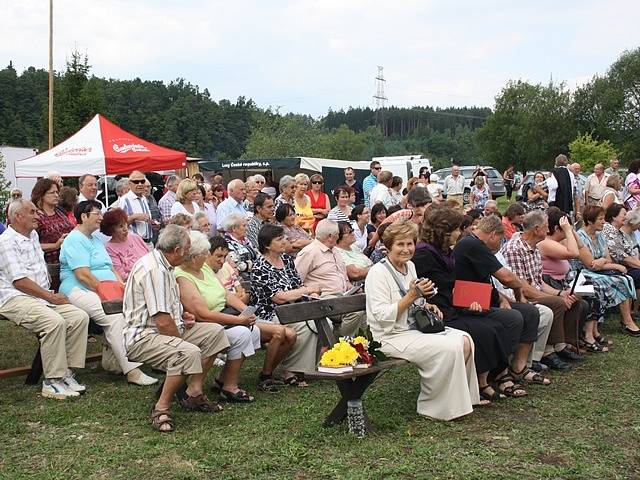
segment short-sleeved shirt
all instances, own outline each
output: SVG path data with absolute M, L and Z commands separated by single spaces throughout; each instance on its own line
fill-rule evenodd
M 61 279 L 60 292 L 68 296 L 74 288 L 87 289 L 78 279 L 74 273 L 75 269 L 84 267 L 88 268 L 93 276 L 99 281 L 116 280 L 116 277 L 113 271 L 113 265 L 105 247 L 101 240 L 93 235 L 89 238 L 79 230 L 75 229 L 66 238 L 62 245 L 60 256 L 60 277 Z
M 248 222 L 245 236 L 256 250 L 258 247 L 258 234 L 260 230 L 264 224 L 269 222 L 264 220 L 257 215 L 254 215 Z
M 365 206 L 369 208 L 371 206 L 369 197 L 371 191 L 377 184 L 377 177 L 371 174 L 364 179 L 363 184 L 363 193 Z
M 182 307 L 180 301 L 179 289 L 174 276 L 174 269 L 159 250 L 153 250 L 139 260 L 130 273 L 125 289 L 123 303 L 123 314 L 125 318 L 126 325 L 123 332 L 125 341 L 125 347 L 129 348 L 138 340 L 150 334 L 157 334 L 158 330 L 153 317 L 159 313 L 165 313 L 171 316 L 180 334 L 184 334 L 184 323 L 182 319 Z
M 237 202 L 234 198 L 230 197 L 219 204 L 216 210 L 217 220 L 217 230 L 223 230 L 224 221 L 229 214 L 235 213 L 239 214 L 246 218 L 248 217 L 248 213 L 245 209 L 242 203 Z
M 63 234 L 67 234 L 73 230 L 74 226 L 69 220 L 65 213 L 60 208 L 55 208 L 53 215 L 47 215 L 43 210 L 38 210 L 38 226 L 36 230 L 38 234 L 41 243 L 46 244 L 46 243 L 53 244 L 57 242 Z M 46 263 L 59 263 L 59 257 L 60 249 L 56 249 L 44 253 Z
M 302 287 L 302 282 L 295 266 L 293 259 L 288 254 L 283 254 L 284 268 L 277 268 L 267 261 L 264 257 L 260 256 L 257 260 L 251 272 L 252 288 L 251 304 L 256 306 L 257 309 L 255 313 L 258 318 L 264 321 L 272 321 L 275 311 L 275 305 L 271 298 L 279 292 L 292 290 Z
M 171 218 L 172 214 L 171 213 L 171 209 L 173 205 L 176 201 L 176 193 L 170 190 L 168 190 L 163 196 L 158 203 L 159 208 L 162 216 L 163 221 L 167 222 Z
M 348 279 L 345 265 L 337 248 L 331 249 L 316 239 L 302 249 L 296 257 L 295 263 L 299 276 L 306 285 L 312 287 L 319 288 L 323 291 L 337 292 L 342 293 L 348 289 Z
M 474 235 L 469 235 L 459 240 L 453 251 L 455 262 L 455 269 L 456 279 L 481 283 L 493 284 L 491 278 L 493 274 L 502 268 L 501 264 L 484 242 Z M 492 306 L 499 306 L 499 296 L 495 286 L 492 291 L 491 302 Z
M 190 281 L 198 290 L 202 297 L 205 301 L 209 310 L 219 312 L 225 308 L 226 302 L 226 293 L 223 286 L 211 268 L 205 263 L 202 268 L 203 280 L 197 277 L 179 267 L 175 268 L 175 273 L 176 279 L 180 278 L 184 278 Z
M 121 197 L 119 206 L 129 216 L 142 213 L 148 215 L 151 219 L 151 213 L 149 204 L 147 199 L 144 195 L 140 196 L 137 195 L 131 190 Z M 150 241 L 152 237 L 152 231 L 150 223 L 146 221 L 141 221 L 135 220 L 129 226 L 129 231 L 136 234 L 146 241 Z
M 337 206 L 330 210 L 330 211 L 327 218 L 334 221 L 339 222 L 343 221 L 345 222 L 349 222 L 351 221 L 349 217 L 350 216 L 346 214 Z
M 534 288 L 541 290 L 543 285 L 542 274 L 543 266 L 540 252 L 536 247 L 532 247 L 522 239 L 522 234 L 517 234 L 512 237 L 510 241 L 505 244 L 500 251 L 511 271 L 517 276 L 525 280 Z
M 4 305 L 11 298 L 25 294 L 14 287 L 13 282 L 25 278 L 29 278 L 45 290 L 51 288 L 43 252 L 40 246 L 38 234 L 33 230 L 28 237 L 16 232 L 10 225 L 0 237 L 0 306 Z
M 149 252 L 147 245 L 140 237 L 133 233 L 128 233 L 126 241 L 117 243 L 112 239 L 104 245 L 112 261 L 114 268 L 124 281 L 126 281 L 133 266 L 140 258 Z
M 335 249 L 340 255 L 342 259 L 346 266 L 353 265 L 360 268 L 366 268 L 371 267 L 373 263 L 370 258 L 365 255 L 353 244 L 350 250 L 345 250 L 336 246 Z

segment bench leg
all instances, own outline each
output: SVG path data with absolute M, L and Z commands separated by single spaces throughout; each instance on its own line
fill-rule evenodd
M 336 380 L 337 386 L 342 396 L 330 414 L 326 418 L 323 424 L 326 427 L 337 425 L 344 421 L 347 416 L 347 403 L 351 400 L 360 400 L 366 390 L 376 378 L 379 373 L 373 373 L 364 375 L 347 380 Z M 371 426 L 365 413 L 365 426 L 367 432 L 371 431 Z
M 25 380 L 25 384 L 30 385 L 34 385 L 38 384 L 42 375 L 43 371 L 41 352 L 40 346 L 39 346 L 32 363 L 31 369 Z

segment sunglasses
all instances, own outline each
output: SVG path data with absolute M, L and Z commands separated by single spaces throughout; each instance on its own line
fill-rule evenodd
M 325 182 L 321 181 L 313 181 L 310 183 L 315 184 L 322 184 Z
M 373 170 L 381 170 L 381 167 L 373 167 Z
M 140 180 L 129 180 L 130 183 L 136 184 L 138 185 L 143 184 L 147 181 L 143 179 Z

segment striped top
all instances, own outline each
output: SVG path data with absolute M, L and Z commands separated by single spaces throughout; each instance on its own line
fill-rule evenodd
M 124 331 L 125 348 L 129 348 L 137 341 L 149 334 L 158 334 L 153 316 L 159 313 L 167 313 L 171 315 L 180 333 L 184 333 L 184 323 L 182 319 L 182 307 L 180 301 L 178 286 L 174 276 L 174 269 L 159 250 L 153 250 L 139 259 L 131 271 L 125 289 L 123 303 L 123 312 L 126 324 Z

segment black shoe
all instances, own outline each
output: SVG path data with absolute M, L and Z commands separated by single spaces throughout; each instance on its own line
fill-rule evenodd
M 565 371 L 570 369 L 571 365 L 563 361 L 554 353 L 547 355 L 542 357 L 541 362 L 552 370 L 556 370 Z
M 579 363 L 584 361 L 584 356 L 578 354 L 573 351 L 567 346 L 562 350 L 556 353 L 561 359 L 570 362 Z
M 639 337 L 640 335 L 640 330 L 634 330 L 630 329 L 627 325 L 621 325 L 621 332 L 624 334 L 634 337 Z
M 538 361 L 532 361 L 532 364 L 530 368 L 535 372 L 540 373 L 544 371 L 549 370 L 548 366 Z

